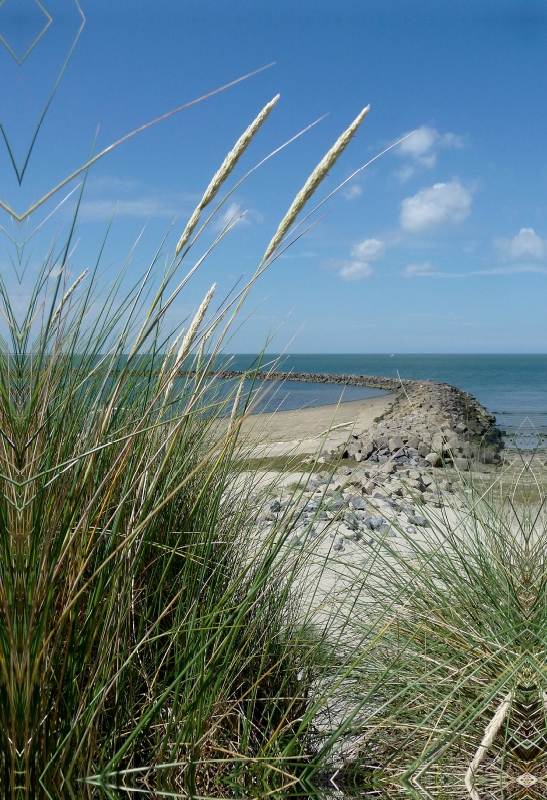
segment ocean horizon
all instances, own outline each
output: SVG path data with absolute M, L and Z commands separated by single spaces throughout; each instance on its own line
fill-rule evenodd
M 471 394 L 496 417 L 499 427 L 510 435 L 520 430 L 528 435 L 533 428 L 543 435 L 547 435 L 547 354 L 302 354 L 283 355 L 266 353 L 261 358 L 262 368 L 275 368 L 281 371 L 308 372 L 312 373 L 373 375 L 404 379 L 437 381 L 450 384 Z M 317 384 L 290 383 L 279 390 L 279 408 L 285 410 L 311 405 L 318 405 L 339 402 L 341 387 Z M 234 354 L 222 356 L 221 360 L 226 369 L 245 370 L 257 365 L 259 358 L 258 354 Z M 373 394 L 359 394 L 360 387 L 347 387 L 342 400 L 361 399 Z

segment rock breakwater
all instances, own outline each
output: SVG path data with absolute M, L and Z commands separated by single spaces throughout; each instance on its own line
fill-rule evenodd
M 423 466 L 428 468 L 451 464 L 461 471 L 468 470 L 474 459 L 488 465 L 499 461 L 503 443 L 502 433 L 496 426 L 495 418 L 471 394 L 445 383 L 398 379 L 378 376 L 283 372 L 258 372 L 255 377 L 262 380 L 295 381 L 371 387 L 394 392 L 396 400 L 386 414 L 365 431 L 354 430 L 348 442 L 336 451 L 322 453 L 324 461 L 342 455 L 357 462 L 368 461 L 381 465 L 418 467 Z M 217 373 L 219 379 L 241 377 L 244 372 L 225 371 Z

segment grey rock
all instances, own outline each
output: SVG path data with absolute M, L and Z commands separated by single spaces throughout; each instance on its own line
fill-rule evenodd
M 408 522 L 412 525 L 416 525 L 422 527 L 427 527 L 429 524 L 426 518 L 420 515 L 413 514 L 408 516 Z
M 385 502 L 393 509 L 398 511 L 400 507 L 399 503 L 391 498 L 387 498 Z
M 461 471 L 467 471 L 469 468 L 469 462 L 467 458 L 461 457 L 453 457 L 453 464 L 455 468 Z
M 346 504 L 343 498 L 334 496 L 329 502 L 328 505 L 328 510 L 334 512 L 338 511 L 343 508 Z
M 442 460 L 438 453 L 430 452 L 429 454 L 425 456 L 425 460 L 432 466 L 436 467 L 441 465 L 442 461 Z
M 344 541 L 343 537 L 339 537 L 336 541 L 333 546 L 333 550 L 337 551 L 341 551 L 344 550 Z
M 394 436 L 388 440 L 388 445 L 390 452 L 394 452 L 402 449 L 404 444 L 402 438 L 398 436 Z
M 384 518 L 380 517 L 369 517 L 364 520 L 367 527 L 372 530 L 380 530 L 384 527 L 387 527 L 387 522 Z
M 363 497 L 358 495 L 355 495 L 350 498 L 350 505 L 356 510 L 364 510 L 367 506 L 367 504 Z
M 408 525 L 405 529 L 407 534 L 412 535 L 416 534 L 417 532 L 416 528 L 412 525 Z
M 344 514 L 344 520 L 346 524 L 350 529 L 355 530 L 359 530 L 359 521 L 357 517 L 352 514 Z
M 270 506 L 270 511 L 274 513 L 278 513 L 281 509 L 282 508 L 281 504 L 278 500 L 274 500 Z

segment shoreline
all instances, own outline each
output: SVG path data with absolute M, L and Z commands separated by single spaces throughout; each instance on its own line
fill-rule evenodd
M 320 445 L 327 450 L 335 450 L 345 443 L 354 430 L 368 430 L 380 418 L 389 412 L 396 400 L 394 392 L 371 398 L 297 409 L 265 412 L 249 416 L 242 425 L 242 432 L 256 442 L 256 456 L 265 457 L 274 457 L 291 453 L 302 455 L 312 455 Z
M 330 422 L 331 427 L 351 420 L 340 410 L 345 407 L 363 407 L 363 416 L 355 418 L 353 429 L 338 434 L 336 446 L 326 443 L 325 456 L 340 456 L 345 441 L 348 445 L 343 455 L 359 462 L 367 460 L 383 462 L 397 456 L 406 444 L 413 452 L 410 459 L 429 460 L 432 466 L 440 466 L 441 462 L 453 462 L 458 469 L 467 470 L 475 458 L 491 463 L 499 459 L 499 453 L 504 447 L 502 431 L 497 427 L 495 416 L 491 414 L 469 393 L 441 382 L 395 379 L 382 376 L 286 372 L 256 372 L 251 375 L 260 380 L 302 382 L 362 386 L 387 390 L 390 395 L 339 404 Z M 285 436 L 292 432 L 291 440 L 298 444 L 297 433 L 303 438 L 317 437 L 326 432 L 330 424 L 325 424 L 324 429 L 313 434 L 303 426 L 310 423 L 312 417 L 311 408 L 275 412 L 256 416 L 270 418 L 270 431 L 276 430 L 276 421 L 283 414 L 276 431 Z M 233 379 L 249 374 L 242 371 L 219 371 L 214 374 L 221 379 Z M 385 401 L 378 406 L 383 410 L 371 417 L 366 411 L 372 401 Z M 324 410 L 323 417 L 324 421 L 334 405 L 313 407 Z

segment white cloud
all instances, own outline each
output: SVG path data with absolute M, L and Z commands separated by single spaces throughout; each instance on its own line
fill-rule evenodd
M 438 183 L 431 187 L 419 191 L 416 195 L 403 200 L 400 218 L 401 228 L 410 231 L 419 231 L 447 223 L 458 224 L 469 216 L 472 198 L 469 190 L 462 186 L 458 180 L 445 183 Z
M 373 268 L 369 263 L 363 260 L 328 259 L 322 262 L 323 266 L 329 270 L 334 272 L 343 280 L 348 282 L 355 281 L 370 277 L 373 273 Z
M 382 257 L 385 253 L 386 247 L 385 243 L 375 238 L 371 238 L 363 241 L 352 248 L 351 255 L 354 259 L 363 261 L 374 260 Z
M 326 268 L 335 271 L 342 280 L 349 282 L 355 281 L 370 277 L 373 273 L 373 269 L 369 262 L 382 258 L 385 253 L 386 247 L 385 243 L 378 239 L 373 238 L 364 240 L 353 247 L 351 251 L 351 260 L 328 259 L 322 263 Z
M 255 222 L 259 223 L 263 221 L 263 216 L 257 211 L 250 209 L 242 211 L 240 204 L 233 202 L 228 205 L 227 209 L 216 216 L 214 222 L 214 228 L 219 231 L 223 230 L 227 225 L 236 226 L 248 226 Z
M 399 179 L 401 183 L 407 182 L 416 172 L 416 168 L 410 164 L 404 166 L 400 169 L 395 171 L 394 173 Z
M 342 191 L 343 196 L 348 200 L 352 200 L 362 195 L 362 188 L 356 183 L 352 183 L 345 187 Z
M 361 261 L 353 261 L 348 263 L 340 269 L 339 275 L 342 279 L 348 282 L 359 280 L 372 276 L 373 271 L 372 267 L 367 262 Z
M 467 277 L 470 273 L 446 272 L 439 270 L 429 262 L 425 262 L 421 263 L 412 263 L 406 266 L 403 272 L 404 277 L 408 278 L 423 277 L 446 279 L 458 279 Z
M 218 214 L 215 218 L 214 226 L 216 230 L 223 230 L 226 226 L 231 224 L 234 225 L 247 226 L 251 224 L 246 212 L 242 212 L 238 203 L 232 201 L 223 212 Z
M 422 263 L 416 263 L 408 264 L 405 268 L 403 273 L 405 277 L 409 278 L 414 277 L 432 274 L 434 268 L 433 267 L 430 262 L 426 262 Z
M 537 261 L 541 261 L 547 257 L 547 241 L 542 240 L 535 232 L 533 228 L 521 228 L 518 234 L 511 239 L 498 239 L 495 244 L 504 259 L 512 261 L 532 260 Z
M 465 138 L 451 132 L 441 134 L 435 129 L 424 125 L 419 128 L 401 143 L 396 149 L 399 156 L 410 158 L 414 164 L 408 164 L 395 172 L 402 184 L 414 175 L 418 167 L 429 169 L 433 168 L 437 159 L 436 151 L 440 148 L 460 149 L 465 146 L 466 142 Z

